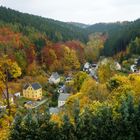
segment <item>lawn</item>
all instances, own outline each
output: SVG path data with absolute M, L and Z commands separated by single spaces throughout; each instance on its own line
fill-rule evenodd
M 20 106 L 24 106 L 24 103 L 29 101 L 31 100 L 23 97 L 19 97 L 16 102 L 18 102 L 16 103 Z

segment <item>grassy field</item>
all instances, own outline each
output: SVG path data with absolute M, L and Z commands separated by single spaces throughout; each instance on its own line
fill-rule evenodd
M 31 100 L 23 97 L 19 97 L 16 102 L 18 102 L 16 103 L 20 106 L 24 106 L 24 102 L 25 103 L 29 101 Z

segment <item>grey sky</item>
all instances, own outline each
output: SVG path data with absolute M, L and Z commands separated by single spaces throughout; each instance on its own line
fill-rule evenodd
M 113 22 L 117 21 L 134 20 L 138 18 L 140 18 L 140 0 L 0 0 L 0 5 L 2 5 L 19 11 L 33 14 L 54 19 L 64 21 L 69 21 L 85 23 L 91 24 L 99 22 Z

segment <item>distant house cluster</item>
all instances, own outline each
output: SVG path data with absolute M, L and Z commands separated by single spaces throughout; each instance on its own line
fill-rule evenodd
M 35 100 L 41 100 L 42 98 L 42 88 L 40 84 L 38 83 L 34 83 L 32 84 L 28 83 L 24 85 L 26 86 L 23 87 L 23 97 Z
M 110 63 L 110 68 L 115 70 L 120 71 L 122 68 L 120 64 L 119 63 L 119 62 L 113 60 L 111 64 Z M 105 58 L 101 60 L 99 65 L 104 65 L 109 63 L 110 61 L 111 63 L 110 59 L 106 58 Z
M 56 107 L 51 107 L 49 108 L 50 114 L 56 114 L 60 111 L 61 107 L 65 105 L 66 101 L 70 95 L 70 94 L 67 93 L 67 88 L 65 84 L 63 85 L 61 85 L 58 90 L 59 95 L 58 100 L 58 106 Z M 49 83 L 52 84 L 56 84 L 60 83 L 60 76 L 57 72 L 53 72 L 50 77 L 49 79 Z M 65 78 L 64 78 L 66 83 L 70 82 L 72 79 L 72 78 L 73 77 L 69 76 Z
M 83 70 L 84 71 L 90 75 L 92 77 L 97 80 L 98 78 L 96 74 L 96 69 L 97 71 L 98 65 L 96 64 L 91 64 L 88 62 L 87 61 L 84 65 Z

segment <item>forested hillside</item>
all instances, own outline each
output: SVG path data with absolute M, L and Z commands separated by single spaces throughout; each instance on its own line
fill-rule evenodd
M 46 35 L 51 41 L 55 42 L 62 41 L 75 40 L 79 40 L 85 43 L 88 41 L 88 36 L 93 33 L 99 32 L 104 34 L 104 35 L 108 36 L 107 40 L 104 45 L 104 48 L 102 52 L 102 55 L 108 56 L 112 56 L 117 54 L 118 53 L 126 51 L 126 49 L 131 40 L 134 40 L 135 38 L 140 36 L 140 21 L 139 19 L 135 21 L 131 22 L 127 22 L 127 21 L 123 22 L 109 23 L 102 23 L 96 24 L 89 26 L 84 24 L 71 22 L 67 23 L 59 21 L 54 20 L 32 15 L 19 12 L 14 10 L 8 9 L 4 7 L 0 7 L 0 21 L 2 25 L 2 22 L 10 24 L 14 24 L 15 28 L 20 32 L 27 36 L 35 31 L 41 32 L 42 33 Z
M 20 67 L 22 71 L 22 75 L 34 75 L 40 70 L 49 71 L 47 72 L 57 71 L 63 73 L 67 71 L 72 70 L 80 69 L 83 64 L 86 60 L 93 62 L 98 60 L 100 56 L 101 50 L 103 49 L 104 43 L 106 39 L 106 35 L 101 33 L 95 33 L 89 36 L 87 34 L 85 29 L 69 24 L 58 21 L 53 20 L 27 14 L 25 14 L 9 9 L 0 6 L 0 56 L 6 55 L 12 60 L 17 62 Z
M 51 40 L 56 42 L 57 41 L 63 41 L 75 39 L 78 39 L 85 42 L 86 40 L 87 42 L 87 36 L 84 29 L 77 27 L 74 26 L 74 25 L 63 22 L 58 21 L 51 19 L 49 19 L 37 16 L 32 15 L 19 12 L 8 8 L 8 9 L 4 7 L 0 7 L 0 21 L 4 21 L 6 23 L 11 23 L 15 24 L 16 23 L 20 30 L 21 31 L 26 34 L 26 28 L 30 29 L 28 30 L 32 30 L 32 28 L 34 28 L 39 31 L 46 34 Z
M 23 13 L 0 6 L 0 139 L 17 140 L 98 140 L 138 140 L 140 136 L 140 74 L 140 20 L 129 22 L 105 23 L 101 23 L 90 26 L 79 23 L 67 23 L 28 14 Z M 37 86 L 33 87 L 31 83 L 36 83 L 39 87 L 39 98 L 36 90 Z M 29 87 L 28 95 L 26 97 L 23 93 L 23 90 Z M 60 93 L 63 96 L 68 95 L 66 100 L 61 100 Z M 55 82 L 50 83 L 50 79 L 54 76 Z M 60 102 L 65 104 L 59 106 Z M 29 95 L 33 94 L 32 99 Z M 49 111 L 53 108 L 54 112 Z M 18 92 L 19 96 L 15 96 Z M 13 97 L 13 102 L 10 98 Z
M 66 22 L 69 24 L 82 28 L 86 28 L 90 26 L 91 25 L 81 23 L 73 22 Z
M 132 22 L 126 22 L 108 23 L 101 23 L 93 25 L 87 28 L 88 33 L 97 32 L 104 32 L 102 33 L 107 34 L 108 38 L 104 46 L 104 48 L 103 55 L 110 56 L 116 55 L 118 53 L 126 51 L 126 49 L 129 43 L 137 37 L 140 37 L 140 19 L 137 20 Z

